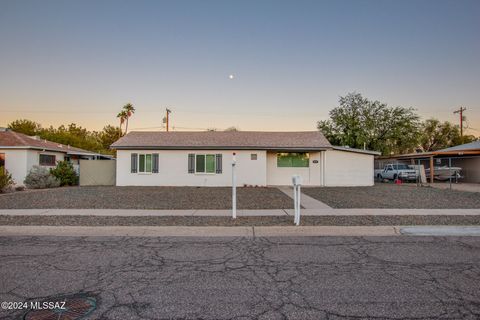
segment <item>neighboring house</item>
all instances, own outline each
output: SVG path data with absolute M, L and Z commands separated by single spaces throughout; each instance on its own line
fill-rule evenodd
M 71 161 L 78 173 L 79 159 L 95 159 L 109 157 L 81 149 L 68 146 L 57 143 L 15 132 L 9 129 L 4 128 L 0 128 L 0 167 L 4 167 L 12 176 L 16 185 L 23 185 L 24 180 L 30 169 L 35 165 L 50 168 L 54 167 L 60 161 L 67 160 Z
M 246 185 L 291 185 L 292 174 L 302 175 L 303 185 L 312 186 L 373 186 L 374 155 L 380 155 L 376 152 L 332 146 L 320 131 L 304 132 L 290 132 L 208 131 L 206 132 L 130 132 L 110 146 L 117 151 L 117 160 L 116 185 L 121 186 L 230 186 L 232 181 L 232 165 L 233 154 L 236 154 L 236 163 L 237 182 L 239 186 Z

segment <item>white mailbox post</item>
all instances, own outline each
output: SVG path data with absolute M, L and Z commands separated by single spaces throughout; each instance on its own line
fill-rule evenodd
M 236 211 L 237 207 L 236 198 L 236 175 L 235 171 L 236 163 L 236 154 L 234 151 L 232 158 L 232 218 L 235 219 L 236 219 Z
M 294 218 L 294 222 L 297 227 L 300 223 L 300 206 L 301 200 L 300 202 L 301 188 L 302 179 L 300 175 L 296 175 L 292 176 L 293 189 L 294 193 L 294 213 L 295 211 Z

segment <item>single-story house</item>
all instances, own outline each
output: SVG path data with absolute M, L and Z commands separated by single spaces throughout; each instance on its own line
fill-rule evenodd
M 207 131 L 205 132 L 130 132 L 110 146 L 117 151 L 116 186 L 230 186 L 232 182 L 232 164 L 234 153 L 236 160 L 236 179 L 238 186 L 247 185 L 259 186 L 276 185 L 292 185 L 292 175 L 299 174 L 302 178 L 304 186 L 369 186 L 374 184 L 373 172 L 374 168 L 374 157 L 379 152 L 332 146 L 320 131 L 299 132 Z
M 104 159 L 110 157 L 85 150 L 41 139 L 37 136 L 30 136 L 10 130 L 6 128 L 0 128 L 0 167 L 4 167 L 11 175 L 16 185 L 22 185 L 26 176 L 32 167 L 36 165 L 50 168 L 55 166 L 59 161 L 70 160 L 78 173 L 79 159 Z
M 414 165 L 423 165 L 425 169 L 433 168 L 433 170 L 429 170 L 429 181 L 432 181 L 435 174 L 435 168 L 442 167 L 459 167 L 462 169 L 460 182 L 473 183 L 480 183 L 480 140 L 435 151 L 414 153 L 386 156 L 377 157 L 376 162 L 376 168 L 378 169 L 382 168 L 385 164 L 397 162 Z

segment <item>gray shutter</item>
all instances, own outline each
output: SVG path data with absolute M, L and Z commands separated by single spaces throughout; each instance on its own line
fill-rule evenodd
M 222 154 L 216 154 L 216 172 L 217 174 L 221 174 L 222 172 Z
M 152 173 L 158 173 L 159 171 L 159 154 L 157 153 L 153 153 L 152 156 Z
M 131 156 L 131 173 L 137 173 L 137 169 L 138 155 L 137 153 L 132 153 Z
M 188 173 L 194 173 L 195 171 L 195 154 L 188 154 Z

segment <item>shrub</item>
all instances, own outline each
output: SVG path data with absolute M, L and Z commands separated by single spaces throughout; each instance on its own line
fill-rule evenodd
M 24 180 L 24 184 L 29 188 L 34 189 L 51 188 L 60 187 L 60 181 L 49 172 L 46 168 L 38 166 L 33 166 Z
M 51 174 L 59 180 L 61 186 L 68 185 L 77 185 L 78 183 L 78 176 L 75 171 L 72 164 L 68 161 L 60 161 L 54 169 L 50 169 Z
M 14 184 L 14 183 L 13 179 L 11 175 L 4 167 L 0 167 L 0 192 L 2 192 Z

